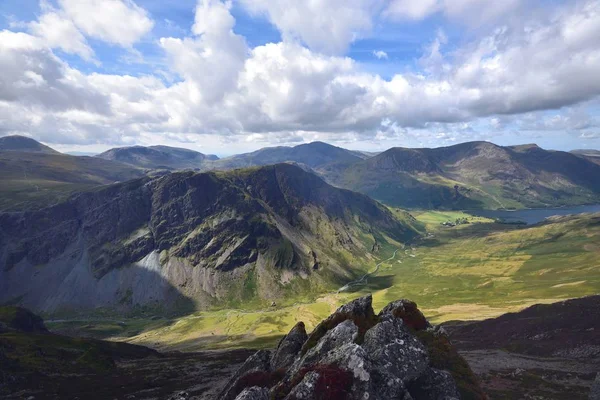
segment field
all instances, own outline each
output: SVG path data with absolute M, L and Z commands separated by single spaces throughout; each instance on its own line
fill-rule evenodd
M 122 321 L 55 322 L 49 324 L 50 328 L 66 331 L 77 328 L 78 333 L 147 345 L 161 349 L 194 350 L 208 348 L 270 347 L 298 321 L 305 321 L 309 330 L 344 302 L 367 293 L 373 293 L 376 311 L 399 297 L 414 300 L 433 322 L 482 319 L 521 309 L 534 303 L 546 303 L 600 293 L 600 214 L 557 218 L 549 222 L 529 227 L 498 224 L 488 220 L 459 212 L 428 212 L 414 212 L 416 219 L 413 224 L 423 232 L 423 239 L 404 248 L 384 247 L 379 252 L 380 260 L 386 260 L 397 250 L 397 257 L 382 264 L 377 274 L 368 278 L 366 284 L 349 292 L 334 292 L 315 295 L 316 300 L 302 299 L 264 309 L 248 308 L 237 310 L 213 310 L 171 320 L 150 320 L 144 317 Z M 463 223 L 454 227 L 444 226 L 440 223 L 458 220 Z M 407 218 L 401 210 L 392 210 L 400 216 Z

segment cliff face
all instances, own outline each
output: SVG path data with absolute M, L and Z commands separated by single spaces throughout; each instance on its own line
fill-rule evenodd
M 101 307 L 130 309 L 135 306 L 150 306 L 168 310 L 206 306 L 216 303 L 276 299 L 302 280 L 305 290 L 324 286 L 353 277 L 355 267 L 348 260 L 366 261 L 373 242 L 387 240 L 401 242 L 410 240 L 415 233 L 399 222 L 383 207 L 363 195 L 331 187 L 314 175 L 294 166 L 283 164 L 261 168 L 220 173 L 176 173 L 153 179 L 146 178 L 110 186 L 72 198 L 66 202 L 37 211 L 0 214 L 0 301 L 17 303 L 38 311 L 83 310 Z

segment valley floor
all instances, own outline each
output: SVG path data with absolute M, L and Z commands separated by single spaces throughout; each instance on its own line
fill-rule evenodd
M 433 323 L 455 320 L 479 320 L 517 311 L 534 304 L 548 303 L 600 293 L 600 215 L 596 214 L 557 218 L 534 226 L 526 226 L 495 223 L 491 220 L 458 212 L 428 212 L 415 213 L 417 220 L 413 222 L 424 232 L 423 239 L 403 248 L 384 247 L 379 250 L 380 266 L 374 261 L 369 277 L 360 285 L 354 285 L 347 291 L 314 294 L 271 306 L 205 311 L 174 319 L 157 319 L 150 314 L 124 320 L 119 316 L 51 322 L 47 325 L 56 332 L 132 342 L 163 350 L 193 351 L 206 349 L 253 348 L 272 347 L 297 321 L 304 321 L 309 330 L 343 303 L 366 293 L 373 293 L 375 310 L 394 300 L 405 297 L 416 302 Z M 457 222 L 457 226 L 443 226 L 444 222 Z

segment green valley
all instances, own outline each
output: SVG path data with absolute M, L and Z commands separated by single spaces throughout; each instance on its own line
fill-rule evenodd
M 532 226 L 505 225 L 461 212 L 420 211 L 414 213 L 413 225 L 423 232 L 423 238 L 399 250 L 396 258 L 384 263 L 377 274 L 367 279 L 367 284 L 350 292 L 316 292 L 311 296 L 295 296 L 291 291 L 282 302 L 270 306 L 254 305 L 233 309 L 213 309 L 174 319 L 152 320 L 146 316 L 120 321 L 49 322 L 49 327 L 61 331 L 75 330 L 80 333 L 167 349 L 185 350 L 211 348 L 270 347 L 298 321 L 303 320 L 309 329 L 339 306 L 366 293 L 372 293 L 376 310 L 396 298 L 413 298 L 434 322 L 482 319 L 520 310 L 532 304 L 554 302 L 565 299 L 591 295 L 600 292 L 600 274 L 598 259 L 600 252 L 600 214 L 590 214 L 557 218 Z M 398 247 L 387 243 L 377 252 L 382 260 L 389 258 Z M 440 223 L 462 219 L 468 222 L 454 227 L 446 227 Z M 395 214 L 408 219 L 406 212 L 393 208 Z

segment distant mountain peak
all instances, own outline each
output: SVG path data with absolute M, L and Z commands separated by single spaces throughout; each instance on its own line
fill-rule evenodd
M 214 155 L 208 155 L 189 149 L 158 145 L 156 146 L 138 146 L 114 148 L 100 154 L 96 156 L 108 160 L 117 161 L 143 168 L 160 169 L 197 169 L 202 168 L 204 161 L 214 161 L 219 158 Z
M 14 135 L 10 136 L 0 137 L 0 151 L 12 151 L 35 152 L 45 153 L 52 154 L 58 154 L 59 152 L 29 137 L 18 135 Z

